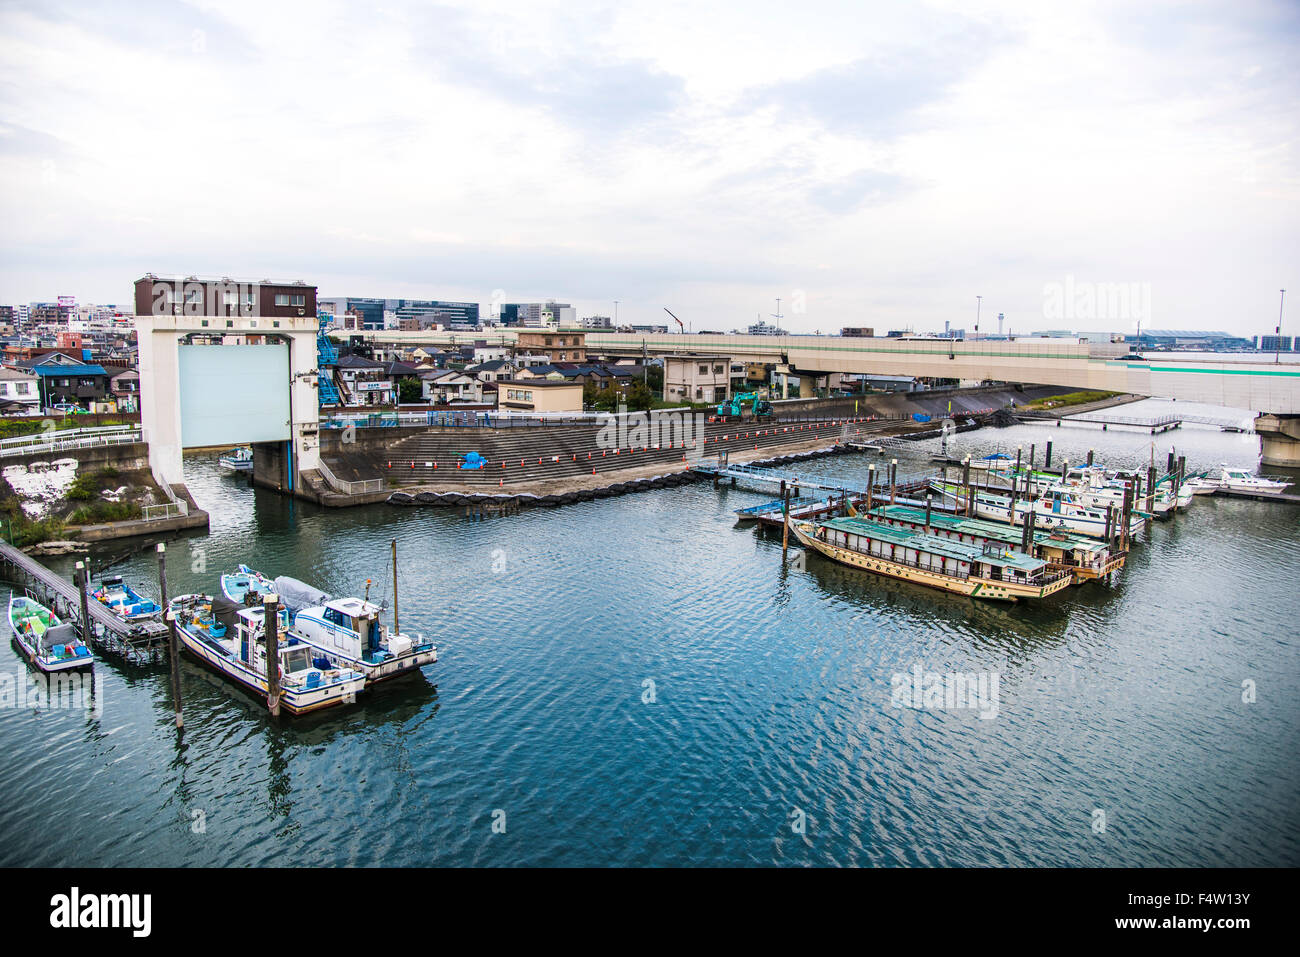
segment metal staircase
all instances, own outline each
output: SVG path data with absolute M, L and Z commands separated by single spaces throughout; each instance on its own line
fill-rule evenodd
M 336 406 L 341 405 L 341 398 L 334 381 L 334 370 L 339 356 L 326 331 L 332 317 L 326 314 L 318 314 L 319 327 L 317 343 L 318 359 L 317 367 L 318 371 L 319 403 L 321 407 L 329 405 Z

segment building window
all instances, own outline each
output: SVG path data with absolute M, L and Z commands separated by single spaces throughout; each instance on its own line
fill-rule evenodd
M 29 390 L 30 384 L 26 382 L 15 383 L 15 394 L 20 395 L 26 395 L 30 394 Z
M 724 371 L 724 367 L 721 365 L 714 365 L 714 375 L 721 375 Z
M 274 302 L 276 306 L 289 306 L 289 294 L 276 294 L 274 298 Z
M 238 301 L 237 293 L 231 290 L 223 291 L 223 305 L 230 307 L 236 306 Z
M 708 374 L 708 365 L 700 365 L 698 369 L 700 375 L 704 375 Z
M 209 323 L 207 319 L 203 319 L 202 321 L 201 319 L 201 326 L 205 327 L 209 325 Z
M 278 320 L 274 320 L 276 321 L 273 321 L 273 327 L 278 328 L 280 327 L 280 323 Z

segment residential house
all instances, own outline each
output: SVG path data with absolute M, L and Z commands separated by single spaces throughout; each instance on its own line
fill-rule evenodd
M 357 355 L 347 355 L 339 357 L 336 368 L 336 377 L 345 406 L 354 407 L 389 405 L 396 404 L 395 384 L 393 378 L 386 372 L 386 364 Z
M 583 407 L 583 389 L 581 384 L 564 380 L 529 379 L 525 380 L 507 380 L 497 383 L 497 406 L 498 410 L 528 413 L 564 412 L 581 412 Z
M 16 366 L 38 377 L 41 404 L 43 408 L 67 404 L 90 410 L 98 410 L 98 406 L 110 396 L 109 373 L 101 366 L 61 352 L 49 352 Z
M 0 403 L 7 406 L 16 405 L 15 412 L 26 412 L 37 413 L 41 411 L 38 376 L 20 369 L 0 366 Z
M 420 378 L 423 384 L 422 390 L 425 401 L 431 404 L 444 404 L 456 401 L 481 402 L 483 394 L 481 382 L 473 376 L 457 370 L 438 370 L 420 374 Z
M 500 381 L 506 379 L 513 378 L 517 370 L 513 364 L 503 359 L 499 359 L 480 363 L 474 366 L 467 367 L 464 371 L 467 375 L 472 375 L 480 381 L 485 383 Z
M 110 380 L 110 392 L 118 412 L 135 412 L 140 410 L 139 401 L 140 379 L 139 373 L 133 369 L 126 369 L 111 375 Z

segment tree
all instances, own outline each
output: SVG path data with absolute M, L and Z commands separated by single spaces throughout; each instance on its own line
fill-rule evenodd
M 418 380 L 404 379 L 399 382 L 399 402 L 405 404 L 419 403 L 423 397 L 421 384 Z

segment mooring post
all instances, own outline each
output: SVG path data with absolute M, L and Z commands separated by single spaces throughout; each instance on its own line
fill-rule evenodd
M 875 466 L 872 464 L 868 466 L 868 479 L 866 509 L 869 516 L 873 507 L 875 478 Z
M 931 517 L 932 499 L 931 495 L 927 492 L 926 499 L 925 526 L 925 530 L 927 534 L 930 532 L 931 522 Z
M 783 480 L 782 485 L 782 503 L 783 524 L 782 547 L 782 553 L 783 561 L 786 557 L 788 548 L 789 528 L 789 493 L 784 487 L 785 484 Z
M 1028 466 L 1031 471 L 1034 467 L 1035 463 L 1036 443 L 1031 443 Z
M 1114 504 L 1108 503 L 1106 507 L 1105 531 L 1104 536 L 1108 549 L 1113 546 L 1114 518 Z
M 1045 459 L 1045 469 L 1050 469 L 1051 465 L 1053 441 L 1049 439 L 1046 444 Z
M 1149 465 L 1147 471 L 1147 488 L 1146 509 L 1150 516 L 1154 516 L 1154 510 L 1156 487 L 1156 469 L 1154 465 Z
M 83 642 L 90 648 L 92 642 L 92 627 L 89 614 L 88 595 L 88 578 L 86 565 L 81 561 L 76 561 L 75 566 L 80 602 L 81 634 Z
M 270 713 L 274 717 L 278 717 L 280 710 L 280 675 L 278 653 L 278 595 L 266 595 L 264 601 L 264 634 L 266 649 L 267 700 Z
M 1173 473 L 1175 466 L 1175 449 L 1171 446 L 1167 456 L 1166 474 L 1170 474 Z
M 1028 511 L 1024 520 L 1022 530 L 1022 550 L 1026 555 L 1031 554 L 1030 550 L 1033 542 L 1033 532 L 1036 514 L 1032 506 Z M 1014 511 L 1011 512 L 1011 522 L 1014 523 Z
M 1092 467 L 1094 462 L 1094 450 L 1090 448 L 1088 451 L 1087 456 L 1086 462 L 1088 467 Z
M 1185 455 L 1180 455 L 1177 460 L 1177 477 L 1175 487 L 1175 495 L 1180 492 L 1185 480 L 1186 463 L 1186 459 Z
M 968 454 L 963 460 L 962 484 L 964 488 L 965 499 L 964 504 L 965 514 L 969 517 L 971 513 L 971 497 L 970 474 L 970 458 Z
M 174 710 L 175 725 L 179 729 L 183 728 L 183 715 L 180 678 L 179 656 L 180 652 L 174 612 L 169 606 L 165 565 L 165 543 L 158 543 L 157 547 L 160 601 L 168 627 L 168 637 L 170 664 L 170 676 Z
M 895 504 L 896 500 L 897 470 L 897 458 L 891 460 L 890 471 L 890 505 Z

